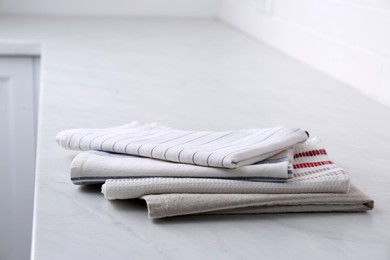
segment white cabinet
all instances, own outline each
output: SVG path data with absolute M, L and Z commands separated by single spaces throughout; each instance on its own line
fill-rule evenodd
M 5 260 L 22 259 L 29 259 L 30 255 L 32 224 L 34 193 L 37 113 L 37 57 L 0 57 L 0 167 L 1 181 L 0 196 L 0 259 Z

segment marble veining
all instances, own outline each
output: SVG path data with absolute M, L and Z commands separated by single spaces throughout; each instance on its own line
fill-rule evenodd
M 346 85 L 326 76 L 215 20 L 201 19 L 45 18 L 0 16 L 0 41 L 39 41 L 42 65 L 34 228 L 33 249 L 32 255 L 35 260 L 58 259 L 313 259 L 390 259 L 390 214 L 388 161 L 390 157 L 390 109 L 368 98 Z M 99 186 L 87 187 L 73 186 L 69 178 L 69 165 L 76 153 L 61 149 L 55 142 L 54 137 L 59 130 L 76 127 L 105 127 L 123 124 L 134 120 L 145 122 L 156 122 L 178 128 L 220 130 L 281 125 L 298 126 L 321 138 L 333 160 L 349 172 L 354 183 L 376 201 L 376 209 L 367 213 L 342 213 L 227 216 L 191 216 L 154 220 L 147 219 L 146 204 L 139 200 L 110 202 L 104 199 Z

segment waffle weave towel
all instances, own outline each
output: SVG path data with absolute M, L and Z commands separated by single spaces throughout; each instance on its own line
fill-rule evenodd
M 256 164 L 233 169 L 215 168 L 176 163 L 134 156 L 95 151 L 81 152 L 73 159 L 71 167 L 71 179 L 74 184 L 82 185 L 103 183 L 108 179 L 120 179 L 158 177 L 176 177 L 209 178 L 221 178 L 243 180 L 283 182 L 287 180 L 289 176 L 292 176 L 292 148 Z
M 306 132 L 298 128 L 278 127 L 259 129 L 250 129 L 222 132 L 200 131 L 184 131 L 154 124 L 141 124 L 134 122 L 129 124 L 113 128 L 99 129 L 73 129 L 60 132 L 56 137 L 58 144 L 65 148 L 75 150 L 96 150 L 127 154 L 158 159 L 175 162 L 206 166 L 226 168 L 235 168 L 259 162 L 293 146 L 297 143 L 305 141 L 308 137 Z
M 304 143 L 298 144 L 294 147 L 293 176 L 284 183 L 257 182 L 221 179 L 183 178 L 151 178 L 107 180 L 102 187 L 102 191 L 107 199 L 127 199 L 136 198 L 150 194 L 179 193 L 260 193 L 280 194 L 303 193 L 345 193 L 348 191 L 350 182 L 348 174 L 341 168 L 330 161 L 326 151 L 317 138 L 311 138 Z
M 364 211 L 371 210 L 374 205 L 373 201 L 355 187 L 351 185 L 350 189 L 347 194 L 329 193 L 288 194 L 173 194 L 147 195 L 140 197 L 146 201 L 150 218 L 159 218 L 182 215 L 195 214 L 248 214 L 271 213 L 306 212 L 345 212 Z

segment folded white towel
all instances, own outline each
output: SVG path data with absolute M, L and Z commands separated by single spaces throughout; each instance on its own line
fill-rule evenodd
M 141 124 L 134 122 L 123 126 L 103 129 L 73 129 L 60 132 L 55 139 L 64 148 L 76 150 L 97 150 L 141 156 L 175 162 L 206 166 L 228 168 L 234 168 L 259 162 L 293 146 L 297 143 L 305 141 L 308 137 L 305 131 L 298 128 L 282 127 L 277 127 L 261 129 L 249 129 L 223 132 L 201 131 L 184 131 L 154 124 Z
M 115 179 L 153 177 L 177 177 L 208 178 L 220 178 L 244 180 L 259 181 L 267 181 L 282 182 L 287 180 L 289 175 L 292 175 L 292 148 L 254 165 L 245 166 L 234 169 L 228 169 L 207 167 L 176 163 L 134 156 L 95 151 L 82 152 L 77 155 L 72 162 L 71 169 L 71 179 L 74 184 L 91 184 L 104 183 L 106 179 Z
M 329 159 L 325 150 L 317 138 L 312 138 L 307 141 L 294 147 L 293 177 L 288 180 L 284 183 L 260 182 L 240 181 L 236 180 L 191 178 L 150 178 L 107 180 L 102 187 L 102 191 L 107 199 L 126 199 L 137 198 L 144 195 L 151 194 L 176 193 L 271 193 L 275 194 L 300 193 L 344 193 L 348 191 L 350 182 L 348 174 L 341 168 L 332 163 Z

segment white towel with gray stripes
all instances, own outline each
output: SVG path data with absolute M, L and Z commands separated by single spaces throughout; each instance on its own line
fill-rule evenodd
M 174 162 L 197 165 L 224 168 L 235 168 L 256 163 L 270 157 L 291 147 L 300 142 L 307 140 L 308 136 L 303 129 L 288 127 L 277 127 L 258 129 L 249 129 L 219 132 L 213 131 L 191 131 L 179 130 L 155 124 L 141 124 L 137 122 L 132 123 L 117 127 L 101 129 L 72 129 L 59 132 L 55 140 L 64 148 L 75 150 L 95 150 L 140 156 Z
M 292 149 L 289 149 L 259 163 L 234 169 L 215 168 L 177 163 L 134 156 L 97 151 L 88 151 L 79 153 L 72 161 L 70 174 L 72 182 L 77 185 L 102 184 L 108 179 L 125 179 L 148 178 L 158 177 L 173 178 L 215 178 L 235 180 L 261 181 L 284 182 L 292 175 Z

